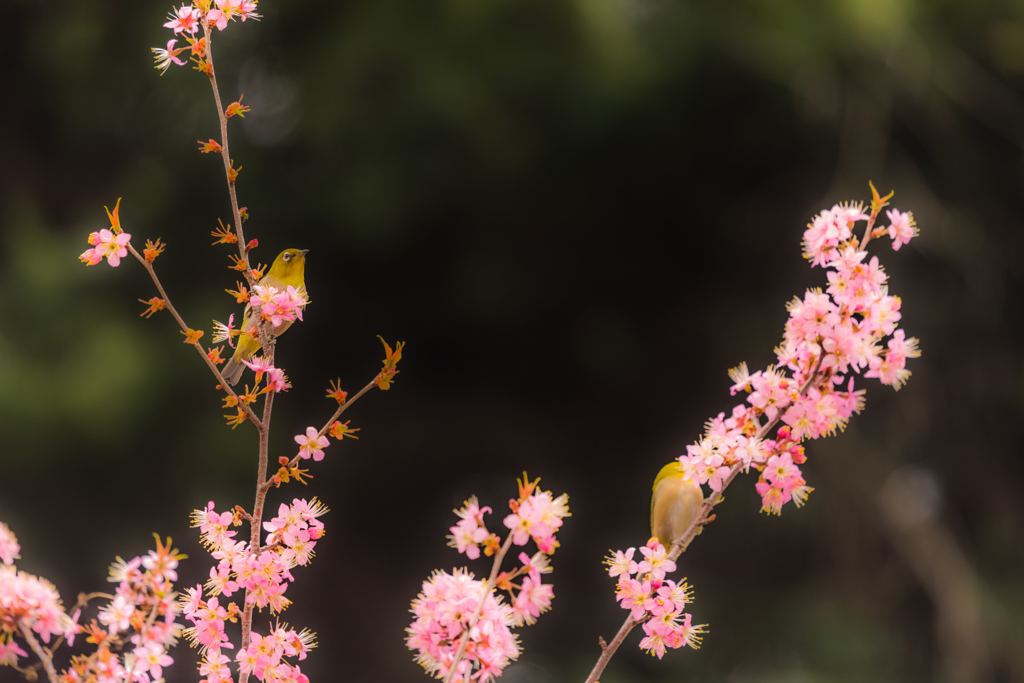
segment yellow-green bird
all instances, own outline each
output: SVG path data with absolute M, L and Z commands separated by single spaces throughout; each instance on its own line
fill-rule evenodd
M 304 278 L 304 267 L 305 255 L 309 250 L 292 249 L 283 250 L 277 257 L 266 274 L 259 282 L 259 286 L 271 286 L 282 292 L 292 285 L 296 290 L 305 291 Z M 246 366 L 241 361 L 250 359 L 260 348 L 259 339 L 247 334 L 260 319 L 260 315 L 254 315 L 251 305 L 247 305 L 244 313 L 241 331 L 236 349 L 232 357 L 223 370 L 222 375 L 231 386 L 237 384 Z M 284 333 L 292 325 L 291 321 L 282 321 L 278 328 L 268 324 L 266 329 L 269 337 L 274 338 Z
M 703 501 L 703 495 L 701 489 L 695 482 L 683 479 L 684 473 L 680 460 L 675 460 L 661 468 L 654 482 L 651 509 L 651 533 L 667 550 L 672 542 L 682 536 L 699 514 Z

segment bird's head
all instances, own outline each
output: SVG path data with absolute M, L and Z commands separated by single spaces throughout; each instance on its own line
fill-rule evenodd
M 655 480 L 653 489 L 657 489 L 658 484 L 663 480 L 671 477 L 682 478 L 685 474 L 680 461 L 676 459 L 664 466 L 659 472 Z
M 291 248 L 283 251 L 278 255 L 271 267 L 268 274 L 287 284 L 296 286 L 303 283 L 304 278 L 304 265 L 306 250 Z

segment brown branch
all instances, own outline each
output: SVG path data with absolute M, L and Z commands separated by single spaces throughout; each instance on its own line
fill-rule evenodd
M 467 647 L 469 635 L 476 624 L 482 611 L 484 603 L 491 593 L 502 562 L 512 542 L 514 530 L 510 530 L 508 536 L 495 557 L 490 575 L 487 581 L 483 583 L 484 591 L 473 615 L 464 629 L 460 644 L 444 682 L 449 683 L 456 670 L 456 666 L 461 660 Z
M 48 654 L 35 638 L 29 628 L 22 623 L 19 624 L 21 633 L 24 638 L 32 650 L 39 658 L 42 663 L 48 678 L 51 683 L 59 683 L 58 676 L 52 662 L 52 656 Z
M 235 183 L 231 178 L 232 164 L 229 149 L 227 126 L 228 117 L 223 107 L 215 72 L 212 54 L 212 31 L 208 23 L 204 18 L 203 22 L 206 47 L 206 59 L 209 66 L 208 74 L 217 110 L 221 136 L 221 154 L 226 176 L 237 238 L 240 257 L 245 263 L 246 267 L 245 276 L 251 287 L 256 284 L 248 258 L 248 248 L 244 236 L 241 216 L 237 198 Z
M 318 437 L 322 437 L 329 429 L 332 424 L 357 400 L 375 386 L 377 379 L 371 381 L 350 399 L 341 404 L 332 416 L 318 432 Z M 272 478 L 264 481 L 262 485 L 264 493 L 275 486 L 275 480 Z M 286 467 L 290 469 L 296 467 L 301 458 L 301 455 L 295 455 L 289 462 Z
M 217 379 L 222 389 L 237 402 L 237 406 L 243 410 L 248 418 L 257 428 L 261 428 L 261 421 L 249 406 L 245 405 L 224 379 L 216 365 L 209 357 L 198 342 L 191 342 L 206 364 Z M 154 269 L 152 264 L 139 254 L 130 243 L 126 246 L 130 252 L 143 266 L 148 272 L 164 302 L 165 306 L 175 319 L 185 334 L 192 328 L 188 326 L 172 304 Z
M 265 395 L 263 417 L 259 429 L 259 455 L 255 501 L 249 522 L 251 531 L 250 540 L 250 549 L 255 549 L 256 557 L 261 553 L 260 537 L 262 528 L 262 520 L 267 492 L 269 488 L 265 486 L 267 478 L 269 439 L 269 429 L 273 404 L 274 392 L 270 391 Z M 253 614 L 253 604 L 246 599 L 241 621 L 242 635 L 241 650 L 248 648 L 250 642 Z M 249 677 L 248 673 L 240 673 L 239 683 L 247 683 Z M 268 359 L 271 364 L 274 360 L 272 354 Z M 247 599 L 249 592 L 248 588 L 245 593 Z

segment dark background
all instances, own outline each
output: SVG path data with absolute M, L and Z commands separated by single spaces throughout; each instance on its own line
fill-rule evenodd
M 917 217 L 922 236 L 894 254 L 887 239 L 873 244 L 903 302 L 903 327 L 923 345 L 908 386 L 898 393 L 869 380 L 867 408 L 841 436 L 808 444 L 809 505 L 776 518 L 760 514 L 752 478 L 741 479 L 681 565 L 696 590 L 695 620 L 711 624 L 702 650 L 672 651 L 660 662 L 641 653 L 634 633 L 602 681 L 1024 681 L 1024 507 L 1021 502 L 1022 145 L 1024 141 L 1024 8 L 1014 2 L 558 0 L 264 1 L 262 23 L 233 24 L 214 44 L 225 103 L 243 93 L 253 112 L 230 125 L 241 198 L 263 262 L 285 247 L 309 248 L 307 284 L 314 303 L 277 349 L 295 387 L 275 404 L 272 456 L 294 453 L 292 436 L 330 416 L 327 381 L 338 376 L 351 392 L 373 377 L 383 356 L 376 334 L 409 342 L 394 390 L 369 394 L 347 413 L 362 439 L 330 447 L 311 484 L 272 492 L 271 508 L 296 496 L 320 496 L 332 509 L 313 565 L 297 571 L 286 621 L 318 632 L 321 645 L 302 666 L 314 681 L 425 681 L 403 643 L 409 603 L 432 570 L 466 564 L 444 541 L 454 508 L 473 493 L 500 512 L 524 469 L 572 503 L 554 563 L 555 609 L 522 633 L 524 652 L 504 681 L 582 681 L 623 618 L 600 562 L 609 549 L 642 544 L 647 539 L 650 484 L 657 470 L 698 437 L 705 419 L 732 407 L 725 370 L 744 360 L 757 369 L 773 361 L 791 297 L 825 281 L 800 258 L 800 236 L 812 215 L 838 201 L 868 198 L 868 179 Z M 159 236 L 170 245 L 156 265 L 177 307 L 194 328 L 234 312 L 226 246 L 210 247 L 209 231 L 230 212 L 219 158 L 197 154 L 195 141 L 218 136 L 207 79 L 183 66 L 158 77 L 148 48 L 166 44 L 165 4 L 124 0 L 5 0 L 0 155 L 0 513 L 22 541 L 21 569 L 51 578 L 70 605 L 78 591 L 103 589 L 108 562 L 144 552 L 158 531 L 192 557 L 180 567 L 182 587 L 204 580 L 211 565 L 187 519 L 193 507 L 252 505 L 256 437 L 249 426 L 228 430 L 210 377 L 166 313 L 137 317 L 154 288 L 136 263 L 85 269 L 76 259 L 117 198 L 135 245 Z M 168 681 L 195 681 L 195 653 L 181 643 Z

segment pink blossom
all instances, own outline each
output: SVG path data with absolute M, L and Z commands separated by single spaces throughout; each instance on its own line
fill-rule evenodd
M 137 648 L 133 651 L 136 656 L 136 663 L 133 670 L 138 673 L 149 674 L 155 679 L 160 679 L 162 675 L 162 668 L 173 663 L 173 659 L 169 656 L 161 646 L 155 644 L 151 644 L 147 646 Z
M 18 662 L 17 658 L 20 656 L 24 657 L 29 655 L 14 641 L 12 640 L 5 644 L 0 643 L 0 665 L 16 666 Z
M 538 581 L 527 575 L 522 582 L 522 588 L 515 598 L 513 606 L 513 617 L 517 625 L 522 624 L 531 625 L 536 622 L 536 618 L 541 614 L 549 610 L 553 596 L 553 587 L 549 584 L 542 584 Z
M 890 225 L 887 230 L 888 234 L 893 239 L 892 246 L 894 250 L 898 250 L 904 244 L 909 243 L 910 239 L 919 234 L 912 212 L 899 212 L 896 208 L 885 212 L 890 221 Z
M 168 41 L 166 48 L 150 48 L 154 55 L 155 67 L 161 71 L 161 75 L 166 72 L 171 63 L 184 66 L 185 62 L 176 56 L 184 49 L 189 49 L 188 47 L 175 49 L 177 39 L 172 39 Z
M 774 484 L 783 485 L 794 478 L 800 476 L 800 470 L 792 461 L 791 455 L 788 452 L 781 455 L 772 456 L 768 461 L 764 471 L 764 477 Z
M 324 455 L 323 448 L 329 445 L 329 440 L 324 436 L 320 436 L 318 430 L 314 427 L 307 427 L 305 436 L 297 434 L 294 438 L 295 442 L 301 446 L 299 454 L 303 459 L 308 459 L 311 455 L 315 461 L 319 461 L 323 459 Z
M 638 571 L 638 566 L 636 562 L 632 560 L 636 548 L 630 547 L 625 552 L 621 551 L 615 551 L 615 554 L 605 559 L 605 563 L 609 566 L 608 572 L 610 577 L 623 576 L 629 577 Z
M 104 624 L 108 624 L 108 630 L 111 634 L 128 629 L 130 619 L 135 610 L 135 605 L 131 603 L 122 595 L 117 595 L 108 605 L 100 610 L 99 615 L 99 621 Z
M 450 527 L 452 534 L 448 536 L 448 545 L 455 548 L 461 553 L 465 553 L 469 559 L 477 559 L 480 555 L 479 545 L 491 536 L 484 524 L 483 515 L 491 512 L 491 507 L 480 508 L 476 497 L 474 496 L 465 502 L 463 508 L 453 511 L 460 517 L 460 521 L 454 526 Z
M 122 232 L 118 234 L 106 229 L 91 233 L 89 237 L 89 243 L 95 246 L 85 252 L 78 258 L 88 266 L 96 265 L 105 257 L 111 267 L 118 267 L 121 258 L 127 255 L 127 246 L 132 235 Z
M 200 17 L 200 13 L 198 9 L 190 5 L 184 5 L 177 10 L 171 13 L 169 17 L 169 21 L 162 26 L 173 29 L 175 36 L 181 32 L 194 33 L 198 30 L 198 21 Z
M 676 567 L 675 562 L 667 558 L 668 553 L 664 547 L 655 539 L 651 539 L 645 546 L 640 548 L 640 552 L 644 556 L 644 560 L 637 564 L 637 573 L 642 575 L 650 572 L 652 579 L 659 580 L 664 579 L 667 572 L 675 571 Z
M 513 544 L 524 545 L 531 537 L 541 550 L 548 553 L 552 552 L 557 545 L 553 535 L 563 525 L 562 518 L 570 515 L 568 507 L 568 497 L 565 493 L 554 500 L 550 492 L 538 491 L 519 504 L 517 510 L 504 519 L 505 526 L 513 531 Z
M 283 369 L 272 367 L 267 370 L 268 378 L 268 388 L 277 393 L 284 391 L 292 387 L 291 386 Z

